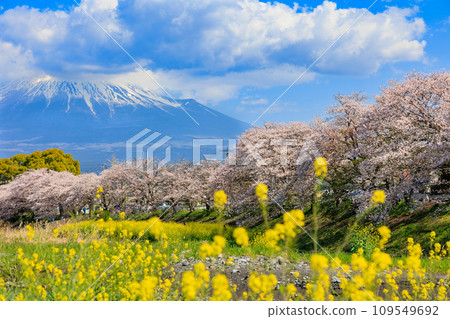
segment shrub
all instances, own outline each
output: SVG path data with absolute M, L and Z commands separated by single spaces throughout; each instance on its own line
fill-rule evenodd
M 363 227 L 359 226 L 354 227 L 350 240 L 349 245 L 351 253 L 357 253 L 359 249 L 363 249 L 364 253 L 370 257 L 374 250 L 378 246 L 379 240 L 379 236 L 375 227 L 371 224 Z

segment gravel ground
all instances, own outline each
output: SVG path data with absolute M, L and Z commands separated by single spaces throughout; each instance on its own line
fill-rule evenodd
M 252 258 L 245 256 L 230 256 L 225 258 L 220 255 L 216 258 L 208 258 L 204 261 L 192 258 L 181 260 L 173 266 L 176 273 L 192 270 L 194 266 L 197 262 L 204 262 L 206 269 L 210 271 L 212 278 L 216 272 L 225 273 L 231 285 L 237 285 L 236 295 L 241 296 L 243 291 L 248 291 L 248 279 L 252 271 L 260 274 L 273 274 L 277 277 L 278 283 L 276 289 L 281 285 L 285 284 L 293 283 L 299 291 L 304 291 L 311 274 L 311 270 L 308 263 L 304 261 L 294 263 L 282 257 L 272 257 L 259 256 Z M 339 280 L 336 276 L 332 276 L 332 284 L 334 289 L 339 290 Z M 294 277 L 295 271 L 299 273 L 298 279 Z M 227 261 L 232 257 L 232 261 Z

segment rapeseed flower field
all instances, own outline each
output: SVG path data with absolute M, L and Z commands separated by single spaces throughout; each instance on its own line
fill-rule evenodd
M 214 261 L 217 256 L 223 253 L 227 245 L 237 245 L 250 249 L 249 235 L 244 228 L 236 228 L 225 237 L 220 235 L 220 224 L 186 224 L 164 223 L 156 219 L 142 222 L 122 221 L 88 221 L 67 224 L 54 230 L 54 239 L 66 239 L 69 243 L 65 245 L 56 244 L 44 245 L 34 242 L 36 232 L 31 226 L 27 230 L 27 240 L 9 260 L 14 270 L 14 276 L 2 274 L 0 278 L 0 300 L 223 300 L 449 300 L 449 274 L 438 279 L 428 275 L 422 265 L 422 247 L 411 238 L 405 244 L 409 253 L 405 262 L 399 261 L 394 264 L 392 256 L 382 251 L 391 231 L 386 227 L 380 227 L 378 231 L 380 235 L 379 245 L 369 258 L 364 256 L 362 249 L 351 255 L 350 262 L 344 263 L 339 258 L 315 253 L 309 259 L 312 277 L 304 290 L 294 284 L 299 272 L 290 275 L 280 284 L 280 278 L 268 272 L 252 273 L 247 282 L 247 289 L 238 293 L 225 274 L 218 268 L 206 269 L 204 260 Z M 284 214 L 283 222 L 265 231 L 263 243 L 276 255 L 290 243 L 300 229 L 297 225 L 303 223 L 303 214 L 299 209 Z M 191 247 L 182 240 L 188 236 L 195 236 L 202 243 L 195 252 L 191 252 L 198 260 L 189 271 L 175 272 L 173 266 Z M 434 241 L 436 234 L 430 233 L 431 248 L 427 257 L 437 262 L 448 257 L 450 242 L 441 244 Z M 337 277 L 340 283 L 338 289 L 331 284 L 331 276 Z M 32 245 L 33 250 L 23 248 Z
M 265 222 L 265 230 L 252 235 L 243 227 L 232 228 L 224 225 L 220 218 L 218 223 L 186 223 L 162 222 L 157 216 L 145 221 L 125 221 L 125 214 L 119 214 L 119 220 L 92 220 L 68 223 L 52 229 L 44 241 L 39 226 L 26 226 L 26 236 L 8 246 L 16 249 L 0 255 L 0 300 L 93 300 L 97 301 L 116 300 L 121 301 L 144 300 L 213 300 L 217 301 L 240 300 L 317 300 L 321 301 L 346 300 L 358 301 L 401 300 L 449 300 L 450 282 L 450 270 L 437 276 L 428 272 L 422 262 L 440 263 L 449 258 L 450 242 L 438 243 L 434 231 L 429 234 L 430 245 L 427 251 L 411 237 L 404 243 L 407 253 L 405 260 L 396 260 L 384 250 L 391 236 L 391 230 L 385 226 L 377 227 L 377 246 L 369 254 L 360 248 L 344 262 L 338 255 L 331 255 L 325 251 L 316 251 L 307 258 L 309 273 L 304 286 L 299 281 L 300 273 L 284 262 L 281 275 L 266 269 L 258 269 L 251 272 L 248 278 L 240 278 L 239 283 L 228 275 L 219 260 L 226 260 L 226 265 L 233 265 L 234 261 L 229 254 L 230 249 L 241 249 L 241 253 L 252 255 L 252 248 L 263 246 L 271 257 L 286 256 L 286 252 L 294 249 L 294 239 L 304 230 L 305 216 L 303 210 L 295 209 L 284 213 L 279 222 L 268 228 L 267 213 L 268 188 L 263 184 L 258 184 L 255 189 Z M 215 194 L 215 206 L 221 217 L 228 201 L 225 192 L 221 190 Z M 315 164 L 317 176 L 322 179 L 327 172 L 325 159 L 318 159 Z M 384 192 L 376 190 L 372 198 L 374 205 L 382 203 L 385 197 Z M 178 267 L 180 259 L 190 255 L 195 262 L 186 264 L 183 270 Z

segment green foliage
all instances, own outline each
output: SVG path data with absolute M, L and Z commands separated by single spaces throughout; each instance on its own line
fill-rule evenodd
M 399 216 L 406 215 L 409 213 L 410 213 L 411 209 L 405 201 L 400 201 L 389 213 L 389 215 L 391 218 Z
M 111 220 L 110 219 L 110 212 L 106 210 L 103 210 L 100 215 L 100 218 L 104 220 L 105 221 Z
M 160 213 L 158 212 L 137 212 L 127 215 L 127 219 L 129 220 L 142 221 L 150 219 L 152 217 L 156 217 L 160 216 Z
M 79 175 L 81 173 L 80 168 L 80 164 L 78 160 L 74 160 L 69 153 L 65 154 L 62 150 L 56 149 L 50 149 L 42 152 L 38 151 L 32 153 L 28 155 L 26 154 L 18 154 L 10 158 L 0 159 L 0 183 L 6 183 L 16 176 L 30 169 L 36 169 L 47 168 L 58 172 L 65 171 L 71 172 L 75 175 Z
M 356 253 L 360 248 L 364 250 L 364 252 L 367 256 L 371 256 L 374 249 L 378 246 L 379 240 L 379 236 L 377 232 L 377 228 L 376 228 L 371 224 L 364 227 L 358 225 L 354 227 L 349 244 L 351 253 Z
M 0 159 L 0 184 L 6 182 L 10 180 L 15 176 L 20 174 L 26 171 L 28 169 L 24 166 L 23 166 L 12 160 L 14 158 L 8 159 L 10 158 L 6 158 L 4 159 Z
M 20 209 L 16 215 L 10 221 L 13 225 L 17 225 L 21 223 L 28 224 L 32 223 L 36 221 L 36 218 L 35 213 L 28 209 Z

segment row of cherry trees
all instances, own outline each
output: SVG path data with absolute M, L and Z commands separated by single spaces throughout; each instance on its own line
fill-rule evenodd
M 403 82 L 392 81 L 370 102 L 365 94 L 337 95 L 335 104 L 328 109 L 326 116 L 311 123 L 268 124 L 250 129 L 239 138 L 236 152 L 229 156 L 224 163 L 205 161 L 198 165 L 182 162 L 160 167 L 151 162 L 153 169 L 148 171 L 146 163 L 138 165 L 115 164 L 98 175 L 92 174 L 73 175 L 69 173 L 45 170 L 29 171 L 17 177 L 9 184 L 0 186 L 0 219 L 11 219 L 19 212 L 34 211 L 37 218 L 47 218 L 101 202 L 96 196 L 97 187 L 102 186 L 101 205 L 110 210 L 117 205 L 124 210 L 151 211 L 164 202 L 175 207 L 180 201 L 192 209 L 197 203 L 212 206 L 214 190 L 222 189 L 229 195 L 229 214 L 250 213 L 256 211 L 258 203 L 254 194 L 254 187 L 259 181 L 268 185 L 270 198 L 275 207 L 304 207 L 313 201 L 316 184 L 312 163 L 315 157 L 324 156 L 328 162 L 328 174 L 322 187 L 326 196 L 338 205 L 343 199 L 352 201 L 356 210 L 365 208 L 374 189 L 383 189 L 388 197 L 386 203 L 376 217 L 385 218 L 388 210 L 399 201 L 411 198 L 414 193 L 425 193 L 440 187 L 440 192 L 448 195 L 448 185 L 444 178 L 450 162 L 450 72 L 439 72 L 430 74 L 413 73 L 406 75 Z
M 386 203 L 375 212 L 374 219 L 385 219 L 389 210 L 401 200 L 409 200 L 416 194 L 429 194 L 438 189 L 443 198 L 449 198 L 450 130 L 450 72 L 438 72 L 429 74 L 411 73 L 405 76 L 404 81 L 391 81 L 370 103 L 366 94 L 336 95 L 336 103 L 328 108 L 326 116 L 311 123 L 269 124 L 245 132 L 240 139 L 235 161 L 243 165 L 224 167 L 220 187 L 230 194 L 236 212 L 254 209 L 257 202 L 254 197 L 253 188 L 257 181 L 269 185 L 271 199 L 278 206 L 294 206 L 303 208 L 314 200 L 313 194 L 316 188 L 312 162 L 315 157 L 324 156 L 328 162 L 329 173 L 322 186 L 327 198 L 338 204 L 344 200 L 352 201 L 355 213 L 363 211 L 368 207 L 373 190 L 383 189 L 387 196 Z
M 66 216 L 75 211 L 80 211 L 83 207 L 96 208 L 102 208 L 111 211 L 115 209 L 130 211 L 154 211 L 161 203 L 169 203 L 175 209 L 178 203 L 183 203 L 193 210 L 197 202 L 209 206 L 214 193 L 215 177 L 220 166 L 219 162 L 206 162 L 196 165 L 186 162 L 181 162 L 175 164 L 159 167 L 154 163 L 155 169 L 147 170 L 147 163 L 136 163 L 129 165 L 122 163 L 118 163 L 103 171 L 98 175 L 91 173 L 76 176 L 68 172 L 58 172 L 48 169 L 30 170 L 20 175 L 8 184 L 0 186 L 0 219 L 9 220 L 16 220 L 31 213 L 37 219 L 45 219 Z M 97 192 L 101 186 L 103 191 Z

